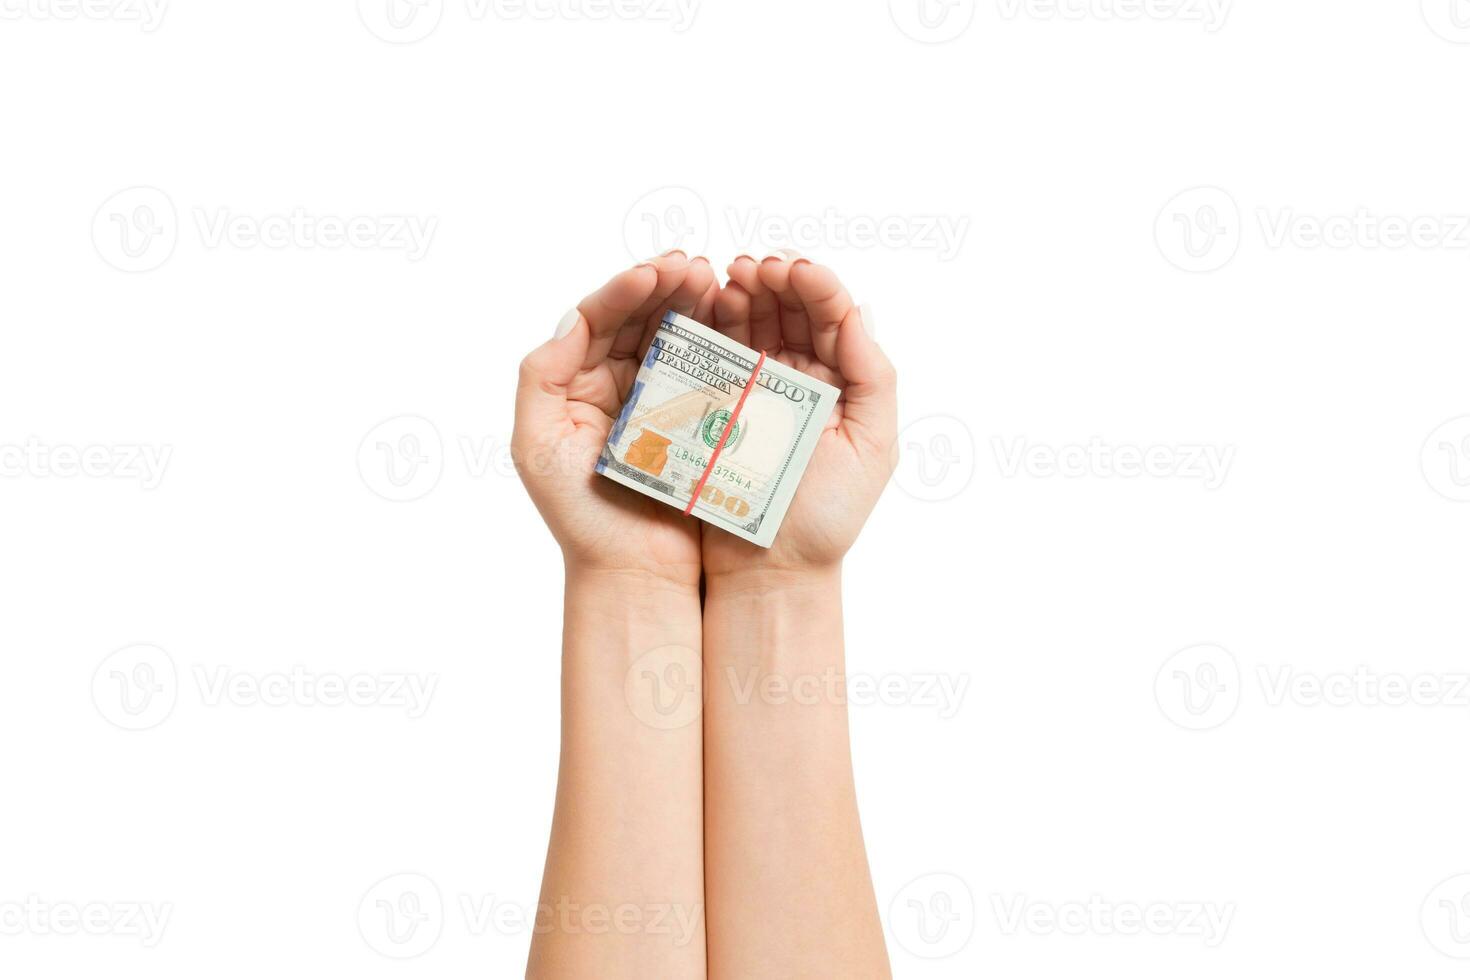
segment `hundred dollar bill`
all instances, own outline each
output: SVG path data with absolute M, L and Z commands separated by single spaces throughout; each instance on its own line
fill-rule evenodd
M 689 318 L 671 311 L 664 317 L 596 466 L 598 473 L 683 511 L 688 506 L 758 361 L 760 354 Z M 767 358 L 691 511 L 697 518 L 763 547 L 771 546 L 807 464 L 840 393 L 838 389 Z

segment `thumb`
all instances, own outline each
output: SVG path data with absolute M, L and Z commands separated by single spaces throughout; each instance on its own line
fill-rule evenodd
M 527 355 L 520 366 L 516 400 L 516 438 L 533 437 L 568 420 L 567 389 L 580 370 L 590 346 L 590 326 L 578 310 L 573 309 L 564 316 L 557 326 L 554 337 Z
M 850 310 L 839 327 L 836 345 L 837 367 L 847 384 L 844 391 L 843 427 L 851 438 L 872 449 L 887 452 L 897 439 L 896 370 L 873 338 L 876 324 L 871 303 Z

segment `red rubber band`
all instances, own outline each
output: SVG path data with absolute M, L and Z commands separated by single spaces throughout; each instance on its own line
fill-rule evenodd
M 716 445 L 711 454 L 710 459 L 700 479 L 693 489 L 691 499 L 684 511 L 685 516 L 691 514 L 711 474 L 731 432 L 735 429 L 740 413 L 747 398 L 756 384 L 762 367 L 766 358 L 766 352 L 762 350 L 748 382 L 737 401 Z

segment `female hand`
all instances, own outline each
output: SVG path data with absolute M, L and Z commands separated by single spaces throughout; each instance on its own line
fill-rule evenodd
M 874 341 L 863 313 L 830 269 L 801 258 L 772 256 L 760 263 L 743 255 L 728 268 L 729 282 L 717 295 L 714 312 L 716 329 L 776 361 L 844 390 L 824 429 L 772 547 L 764 550 L 732 535 L 706 528 L 703 535 L 704 568 L 711 580 L 747 570 L 757 573 L 835 568 L 854 541 L 896 464 L 896 376 L 893 366 Z
M 702 257 L 691 261 L 677 251 L 620 273 L 563 317 L 553 339 L 530 353 L 521 364 L 512 450 L 517 469 L 541 515 L 560 544 L 569 567 L 587 570 L 648 573 L 684 585 L 697 585 L 700 574 L 699 522 L 658 501 L 632 493 L 595 473 L 595 463 L 636 376 L 639 364 L 665 311 L 671 309 L 708 323 L 717 290 L 713 270 Z

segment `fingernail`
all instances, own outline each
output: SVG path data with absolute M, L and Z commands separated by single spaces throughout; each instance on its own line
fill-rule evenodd
M 876 340 L 876 327 L 877 321 L 874 309 L 871 303 L 864 303 L 859 307 L 859 311 L 861 322 L 866 333 L 870 339 Z
M 799 258 L 799 253 L 793 249 L 785 248 L 780 249 L 776 249 L 769 253 L 762 261 L 777 260 L 785 260 Z
M 568 335 L 580 320 L 580 312 L 575 307 L 564 315 L 559 322 L 556 328 L 553 339 L 561 339 Z
M 687 254 L 681 249 L 676 248 L 668 250 L 659 257 L 667 257 L 676 254 L 687 258 Z
M 740 253 L 731 264 L 733 265 L 743 259 L 758 263 L 759 260 L 749 253 Z

